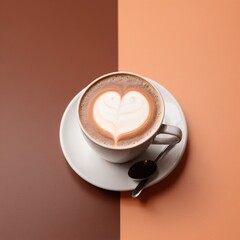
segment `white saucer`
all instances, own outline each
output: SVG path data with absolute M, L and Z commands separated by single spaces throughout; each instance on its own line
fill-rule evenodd
M 76 107 L 77 109 L 77 101 L 81 94 L 81 92 L 75 96 L 69 104 L 63 115 L 60 126 L 60 142 L 62 150 L 67 161 L 73 170 L 82 178 L 88 182 L 98 187 L 109 190 L 118 191 L 124 191 L 133 190 L 136 186 L 138 182 L 135 181 L 128 177 L 128 170 L 135 161 L 146 159 L 153 159 L 166 147 L 161 145 L 152 145 L 142 154 L 135 160 L 129 163 L 119 164 L 114 164 L 101 159 L 93 152 L 85 141 L 83 137 L 79 126 L 77 120 Z M 159 170 L 155 176 L 149 182 L 148 187 L 159 182 L 172 172 L 181 159 L 186 147 L 188 133 L 187 132 L 187 126 L 184 114 L 179 104 L 169 91 L 156 82 L 153 82 L 160 91 L 163 97 L 165 104 L 165 112 L 164 123 L 177 126 L 183 131 L 183 137 L 180 143 L 179 143 L 161 160 L 158 163 Z

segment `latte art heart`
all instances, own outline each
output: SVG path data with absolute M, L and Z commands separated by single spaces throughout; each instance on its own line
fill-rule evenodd
M 114 91 L 108 91 L 101 94 L 95 101 L 93 108 L 93 117 L 98 126 L 112 135 L 115 142 L 117 142 L 118 138 L 123 134 L 131 132 L 139 128 L 145 123 L 148 118 L 150 109 L 149 104 L 145 96 L 139 92 L 135 91 L 130 91 L 121 96 L 118 92 Z

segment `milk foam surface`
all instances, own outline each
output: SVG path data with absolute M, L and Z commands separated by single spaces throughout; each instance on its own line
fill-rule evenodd
M 121 148 L 130 147 L 143 142 L 155 133 L 158 129 L 163 117 L 163 103 L 158 91 L 145 80 L 138 76 L 127 74 L 116 74 L 107 76 L 91 84 L 91 85 L 83 94 L 79 107 L 79 117 L 83 128 L 89 137 L 98 143 L 107 147 Z
M 133 91 L 128 92 L 122 96 L 118 92 L 114 91 L 107 91 L 100 95 L 95 101 L 93 108 L 93 115 L 94 119 L 99 126 L 113 135 L 115 143 L 121 134 L 127 133 L 133 131 L 143 125 L 147 119 L 149 115 L 149 104 L 145 96 L 140 93 L 141 92 Z

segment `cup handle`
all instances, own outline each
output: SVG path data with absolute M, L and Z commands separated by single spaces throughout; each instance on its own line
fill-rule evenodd
M 176 144 L 180 142 L 182 138 L 182 133 L 181 129 L 175 126 L 170 125 L 162 124 L 155 137 L 152 143 L 153 144 L 170 144 L 168 145 Z M 160 134 L 164 136 L 158 137 Z M 167 136 L 167 135 L 171 135 L 172 136 Z

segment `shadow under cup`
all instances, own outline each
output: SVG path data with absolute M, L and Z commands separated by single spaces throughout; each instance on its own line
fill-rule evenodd
M 130 161 L 135 158 L 149 147 L 150 144 L 174 144 L 180 141 L 182 136 L 181 130 L 178 127 L 162 124 L 165 109 L 163 99 L 158 89 L 144 77 L 133 73 L 125 72 L 115 72 L 101 76 L 89 84 L 85 89 L 78 102 L 77 113 L 78 122 L 84 137 L 89 146 L 103 159 L 113 163 L 122 163 Z M 170 135 L 166 138 L 156 138 L 158 134 Z

